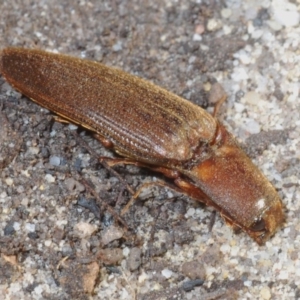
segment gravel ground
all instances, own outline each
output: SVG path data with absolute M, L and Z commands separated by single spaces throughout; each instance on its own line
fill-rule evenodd
M 300 299 L 300 260 L 299 255 L 300 233 L 300 107 L 299 102 L 300 52 L 300 2 L 280 0 L 244 1 L 184 1 L 180 0 L 150 1 L 47 1 L 12 0 L 0 2 L 0 47 L 15 46 L 44 49 L 100 61 L 147 79 L 212 111 L 216 92 L 222 85 L 229 97 L 222 108 L 219 117 L 237 138 L 253 160 L 275 186 L 283 200 L 286 213 L 286 224 L 265 246 L 259 246 L 244 233 L 234 233 L 217 214 L 212 232 L 209 226 L 213 210 L 168 189 L 158 187 L 146 189 L 124 218 L 130 230 L 114 221 L 113 214 L 102 202 L 109 203 L 117 213 L 130 198 L 123 184 L 96 160 L 93 151 L 103 156 L 112 156 L 111 152 L 105 149 L 87 132 L 56 121 L 52 114 L 20 95 L 0 78 L 0 103 L 2 107 L 0 118 L 0 291 L 1 299 L 256 299 Z M 142 182 L 152 182 L 162 177 L 146 170 L 122 166 L 115 169 L 135 190 Z M 98 199 L 87 186 L 91 186 L 102 199 Z M 86 143 L 94 151 L 87 150 Z

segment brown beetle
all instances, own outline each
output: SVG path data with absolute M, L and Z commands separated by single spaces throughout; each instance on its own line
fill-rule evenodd
M 16 89 L 36 102 L 59 115 L 100 135 L 104 144 L 111 145 L 115 152 L 133 162 L 138 162 L 145 166 L 158 171 L 173 179 L 180 190 L 193 198 L 217 209 L 226 222 L 247 232 L 258 244 L 262 244 L 282 225 L 284 218 L 281 199 L 272 185 L 240 148 L 233 137 L 222 124 L 200 107 L 144 80 L 119 70 L 94 62 L 42 51 L 17 48 L 6 48 L 0 54 L 0 70 L 5 79 Z

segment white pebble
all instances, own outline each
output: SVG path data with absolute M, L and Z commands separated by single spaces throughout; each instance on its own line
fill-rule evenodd
M 240 53 L 239 58 L 242 63 L 246 65 L 250 64 L 251 62 L 251 58 L 248 53 L 247 53 L 243 51 L 243 52 Z
M 8 186 L 12 186 L 13 184 L 13 180 L 10 178 L 6 178 L 5 181 Z
M 55 131 L 57 130 L 53 130 L 50 132 L 50 136 L 53 137 L 55 136 L 57 132 Z
M 224 244 L 220 247 L 220 251 L 224 254 L 231 252 L 230 251 L 230 246 L 228 244 Z
M 35 287 L 34 290 L 35 294 L 40 295 L 44 292 L 44 291 L 41 285 L 39 285 Z
M 149 276 L 144 272 L 142 272 L 140 276 L 138 278 L 138 282 L 141 283 L 146 282 L 144 281 L 148 280 Z
M 114 52 L 118 52 L 118 51 L 122 50 L 122 43 L 123 42 L 119 41 L 113 45 L 112 49 Z
M 244 68 L 240 68 L 236 67 L 234 70 L 234 71 L 231 76 L 232 80 L 236 82 L 240 82 L 244 80 L 247 80 L 249 76 L 249 75 L 245 69 Z
M 263 34 L 263 30 L 257 29 L 259 30 L 254 30 L 251 35 L 251 36 L 253 39 L 257 39 L 261 38 L 261 37 Z
M 170 199 L 174 197 L 174 194 L 170 191 L 167 192 L 167 197 Z
M 221 28 L 222 25 L 221 22 L 216 19 L 213 19 L 213 18 L 209 20 L 207 24 L 207 30 L 210 31 L 215 31 Z
M 78 129 L 78 126 L 75 125 L 70 123 L 68 127 L 69 127 L 69 129 L 73 131 Z
M 52 243 L 52 241 L 50 240 L 46 240 L 44 243 L 46 247 L 50 247 Z
M 260 126 L 255 120 L 251 119 L 250 119 L 243 125 L 245 126 L 243 126 L 246 131 L 252 134 L 256 134 L 260 132 L 261 130 Z
M 187 218 L 193 216 L 195 213 L 195 209 L 193 208 L 189 208 L 185 215 Z
M 282 29 L 282 25 L 278 22 L 274 20 L 271 20 L 267 21 L 267 23 L 272 30 L 277 31 L 281 30 Z
M 274 20 L 286 27 L 293 27 L 299 24 L 300 19 L 300 15 L 299 14 L 296 10 L 292 10 L 276 9 L 274 12 L 273 16 Z
M 245 103 L 252 105 L 257 105 L 257 103 L 258 103 L 260 99 L 260 95 L 257 93 L 253 91 L 249 91 L 251 92 L 246 93 L 242 99 L 242 102 Z
M 199 34 L 195 33 L 193 36 L 193 41 L 201 41 L 202 40 L 202 36 Z
M 125 247 L 122 252 L 123 252 L 123 256 L 125 257 L 129 257 L 128 256 L 130 252 L 130 249 L 127 247 Z
M 236 102 L 234 103 L 234 107 L 236 111 L 236 112 L 240 113 L 244 111 L 245 109 L 245 105 L 244 105 L 240 103 Z
M 284 270 L 280 271 L 280 272 L 278 276 L 278 279 L 282 280 L 286 280 L 289 279 L 289 275 L 291 275 L 286 271 L 288 270 Z
M 46 174 L 45 176 L 45 180 L 49 183 L 54 183 L 55 181 L 55 177 L 54 177 L 50 174 Z
M 35 224 L 30 223 L 26 223 L 25 225 L 25 229 L 29 232 L 35 232 Z
M 240 250 L 240 248 L 236 246 L 233 246 L 231 249 L 231 255 L 232 257 L 237 256 Z
M 232 31 L 233 28 L 230 26 L 224 25 L 223 27 L 223 31 L 225 35 L 229 35 Z
M 172 277 L 171 276 L 173 275 L 173 272 L 171 270 L 167 269 L 163 269 L 161 273 L 162 273 L 162 275 L 168 279 Z
M 252 287 L 252 281 L 247 280 L 247 281 L 244 282 L 244 286 L 250 287 L 251 285 Z
M 20 230 L 21 224 L 18 222 L 14 222 L 13 227 L 15 230 L 16 231 Z
M 28 149 L 28 153 L 32 155 L 37 155 L 40 151 L 39 147 L 29 147 Z

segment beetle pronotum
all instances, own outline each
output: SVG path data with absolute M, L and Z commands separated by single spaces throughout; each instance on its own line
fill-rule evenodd
M 61 116 L 98 134 L 105 145 L 111 145 L 115 152 L 133 162 L 139 162 L 145 166 L 156 170 L 173 179 L 180 190 L 193 198 L 217 209 L 226 222 L 247 232 L 257 243 L 262 244 L 270 237 L 283 222 L 284 218 L 281 199 L 272 185 L 240 148 L 233 137 L 220 122 L 200 107 L 144 80 L 124 72 L 101 64 L 64 55 L 49 53 L 44 51 L 15 48 L 3 49 L 0 56 L 0 72 L 13 87 L 39 104 Z

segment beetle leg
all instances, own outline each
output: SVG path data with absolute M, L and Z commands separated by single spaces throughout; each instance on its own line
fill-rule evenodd
M 240 232 L 238 231 L 243 230 L 247 232 L 247 229 L 242 227 L 239 225 L 235 223 L 234 222 L 231 218 L 229 218 L 227 214 L 224 214 L 221 210 L 220 213 L 221 218 L 225 221 L 226 225 L 230 226 L 235 232 Z
M 181 189 L 175 186 L 172 186 L 165 182 L 161 182 L 145 183 L 134 193 L 130 186 L 126 182 L 124 179 L 122 179 L 112 167 L 122 164 L 123 165 L 133 165 L 139 167 L 144 167 L 153 171 L 161 173 L 167 177 L 174 179 L 179 177 L 179 172 L 177 171 L 162 167 L 154 167 L 149 168 L 149 165 L 136 161 L 124 158 L 118 158 L 100 157 L 99 159 L 100 163 L 117 177 L 121 182 L 126 184 L 127 189 L 132 195 L 131 199 L 122 211 L 121 215 L 125 214 L 129 207 L 131 206 L 135 199 L 137 199 L 139 195 L 143 189 L 149 186 L 154 185 L 166 186 L 180 193 L 182 193 Z
M 111 167 L 119 163 L 122 163 L 122 160 L 121 160 L 114 164 L 113 162 L 118 159 L 116 159 L 107 157 L 100 157 L 99 160 L 103 167 L 107 169 L 112 175 L 118 178 L 120 182 L 124 185 L 130 194 L 133 195 L 135 194 L 132 188 L 127 183 L 125 179 L 120 176 L 120 174 Z M 111 163 L 113 164 L 110 164 Z
M 102 164 L 112 170 L 111 168 L 115 166 L 120 164 L 125 165 L 134 165 L 140 167 L 146 167 L 146 168 L 156 172 L 162 173 L 164 175 L 169 178 L 176 179 L 179 177 L 179 172 L 177 171 L 162 167 L 154 167 L 149 168 L 149 165 L 136 161 L 124 158 L 118 158 L 100 157 L 99 159 L 101 163 Z M 142 184 L 142 186 L 134 193 L 133 194 L 132 190 L 127 188 L 132 195 L 131 199 L 130 200 L 123 209 L 121 213 L 121 216 L 125 214 L 128 210 L 129 208 L 138 197 L 144 188 L 146 188 L 150 186 L 158 186 L 167 187 L 179 193 L 183 193 L 185 192 L 180 189 L 182 188 L 172 185 L 171 185 L 166 182 L 161 181 L 157 181 L 155 182 L 151 182 Z
M 120 164 L 125 165 L 133 165 L 135 166 L 149 169 L 155 172 L 161 173 L 167 177 L 172 179 L 176 179 L 180 176 L 180 172 L 172 169 L 170 169 L 163 167 L 159 167 L 153 166 L 151 167 L 147 164 L 129 159 L 123 158 L 114 158 L 104 157 L 100 157 L 100 160 L 101 164 L 104 160 L 110 168 Z
M 140 167 L 146 167 L 146 165 L 142 163 L 132 160 L 124 158 L 118 158 L 104 157 L 100 157 L 99 159 L 101 163 L 106 162 L 109 167 L 113 167 L 119 165 L 134 165 Z
M 111 213 L 113 217 L 117 220 L 124 226 L 126 230 L 128 230 L 128 226 L 126 223 L 114 210 L 105 200 L 100 198 L 100 196 L 96 192 L 90 185 L 84 178 L 82 182 L 88 192 L 89 191 L 95 198 L 100 203 Z
M 177 192 L 182 194 L 182 190 L 175 186 L 173 186 L 163 181 L 157 181 L 155 182 L 147 182 L 141 185 L 139 188 L 131 198 L 124 208 L 122 210 L 120 214 L 122 217 L 126 212 L 127 214 L 128 209 L 132 206 L 135 200 L 137 200 L 143 189 L 153 186 L 157 186 L 166 187 Z
M 217 102 L 214 108 L 213 115 L 212 113 L 213 117 L 216 117 L 219 112 L 220 108 L 226 100 L 227 99 L 227 95 L 226 94 L 222 96 Z
M 180 177 L 180 172 L 166 168 L 162 167 L 154 167 L 149 168 L 149 165 L 145 165 L 141 163 L 134 161 L 123 159 L 116 159 L 112 158 L 112 159 L 108 158 L 108 164 L 110 167 L 119 164 L 130 164 L 141 167 L 146 167 L 156 172 L 160 172 L 167 177 L 173 179 L 176 186 L 172 186 L 165 182 L 156 182 L 144 183 L 134 194 L 130 200 L 124 208 L 121 213 L 122 216 L 127 212 L 129 208 L 138 197 L 144 188 L 151 186 L 159 185 L 160 186 L 167 187 L 180 193 L 186 194 L 199 201 L 203 202 L 204 204 L 212 206 L 219 210 L 215 203 L 211 201 L 209 197 L 199 188 L 188 182 L 184 180 Z

